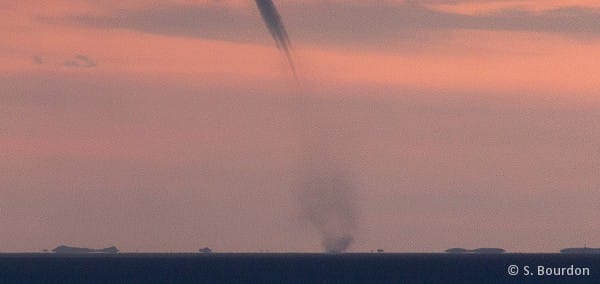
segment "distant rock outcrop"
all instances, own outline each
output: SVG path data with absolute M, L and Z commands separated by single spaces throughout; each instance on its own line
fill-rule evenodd
M 452 249 L 448 249 L 444 252 L 449 253 L 462 253 L 483 254 L 500 254 L 505 252 L 505 250 L 500 248 L 483 248 L 471 249 L 471 250 L 463 248 L 450 248 Z
M 200 251 L 198 252 L 207 254 L 209 253 L 212 253 L 212 249 L 211 249 L 207 247 L 203 248 L 198 250 Z
M 52 251 L 56 253 L 63 254 L 79 254 L 98 253 L 115 254 L 119 252 L 119 251 L 115 246 L 107 247 L 109 248 L 98 249 L 84 248 L 61 245 L 53 249 Z
M 600 248 L 592 248 L 585 247 L 581 248 L 569 248 L 561 249 L 560 252 L 564 254 L 600 254 Z
M 501 248 L 478 248 L 470 251 L 473 253 L 480 254 L 500 254 L 505 252 L 505 250 Z
M 468 253 L 469 251 L 469 250 L 462 248 L 451 248 L 444 251 L 447 253 Z

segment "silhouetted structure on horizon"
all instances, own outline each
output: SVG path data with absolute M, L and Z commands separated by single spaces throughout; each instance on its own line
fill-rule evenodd
M 212 253 L 212 249 L 211 249 L 207 247 L 204 248 L 200 249 L 199 248 L 199 252 L 207 254 L 210 253 Z
M 471 250 L 463 248 L 451 248 L 444 251 L 447 253 L 462 253 L 483 254 L 498 254 L 505 253 L 505 250 L 501 248 L 483 248 L 471 249 Z
M 53 249 L 52 251 L 59 254 L 81 254 L 96 253 L 115 254 L 119 252 L 119 250 L 114 246 L 109 247 L 101 249 L 82 248 L 78 247 L 73 247 L 62 245 Z
M 565 248 L 560 250 L 560 253 L 567 254 L 600 254 L 600 248 L 590 248 L 586 246 L 582 247 L 584 248 Z

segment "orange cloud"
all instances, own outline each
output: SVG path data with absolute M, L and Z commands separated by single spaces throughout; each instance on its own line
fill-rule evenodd
M 450 12 L 470 15 L 493 12 L 493 11 L 505 9 L 517 8 L 535 11 L 543 11 L 560 8 L 575 7 L 600 8 L 600 4 L 596 1 L 584 0 L 552 0 L 542 1 L 520 0 L 510 0 L 506 1 L 468 1 L 453 3 L 438 3 L 429 4 L 428 6 L 435 9 Z
M 557 36 L 528 32 L 490 31 L 465 31 L 449 32 L 434 41 L 408 47 L 399 39 L 391 39 L 384 50 L 337 46 L 320 46 L 304 42 L 296 43 L 296 55 L 300 76 L 309 82 L 334 82 L 339 85 L 383 85 L 415 88 L 494 91 L 514 91 L 532 93 L 560 92 L 574 96 L 591 96 L 600 89 L 597 79 L 600 69 L 591 59 L 600 53 L 600 44 L 594 42 L 576 41 Z M 276 85 L 281 83 L 270 83 L 274 77 L 279 82 L 290 82 L 291 78 L 285 63 L 271 43 L 265 30 L 264 44 L 239 43 L 188 37 L 148 34 L 136 31 L 92 28 L 86 26 L 50 24 L 33 20 L 24 14 L 17 14 L 3 23 L 5 36 L 0 43 L 1 71 L 5 73 L 40 72 L 67 74 L 81 72 L 136 79 L 165 80 L 195 85 L 212 84 Z M 86 55 L 98 65 L 92 70 L 72 70 L 61 65 L 78 55 Z M 67 9 L 66 2 L 59 2 L 53 9 L 63 12 L 69 9 L 83 9 L 93 4 L 79 4 Z M 34 64 L 34 56 L 42 58 L 44 64 Z M 28 7 L 33 2 L 23 2 L 22 7 Z
M 358 82 L 376 84 L 409 86 L 415 88 L 520 92 L 537 93 L 561 92 L 576 96 L 585 95 L 593 95 L 600 90 L 600 83 L 595 79 L 600 73 L 600 68 L 590 59 L 600 52 L 600 44 L 584 44 L 566 41 L 558 37 L 534 35 L 527 33 L 488 32 L 466 32 L 457 34 L 455 39 L 463 44 L 454 46 L 452 41 L 446 42 L 442 48 L 428 53 L 405 54 L 399 53 L 378 54 L 312 49 L 306 57 L 310 59 L 312 78 L 325 81 L 352 83 Z

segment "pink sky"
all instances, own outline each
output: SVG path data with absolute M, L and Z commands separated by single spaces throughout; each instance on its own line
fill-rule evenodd
M 35 251 L 63 244 L 98 247 L 114 245 L 125 251 L 194 251 L 207 245 L 218 251 L 319 251 L 320 235 L 301 218 L 294 191 L 289 188 L 295 176 L 297 138 L 289 101 L 298 94 L 312 96 L 313 118 L 334 156 L 352 174 L 357 186 L 359 221 L 352 251 L 368 251 L 380 247 L 390 251 L 441 251 L 449 247 L 503 247 L 510 251 L 554 251 L 567 246 L 600 246 L 596 220 L 600 219 L 600 147 L 600 89 L 598 56 L 600 49 L 599 7 L 595 1 L 412 1 L 276 1 L 292 41 L 300 83 L 296 85 L 284 57 L 277 50 L 252 1 L 165 1 L 150 5 L 145 1 L 51 1 L 41 5 L 36 1 L 14 1 L 0 6 L 0 107 L 0 228 L 0 251 Z

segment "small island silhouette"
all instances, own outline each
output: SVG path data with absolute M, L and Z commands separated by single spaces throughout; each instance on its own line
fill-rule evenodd
M 115 246 L 99 249 L 86 248 L 78 247 L 73 247 L 62 245 L 61 245 L 51 250 L 55 253 L 60 254 L 83 254 L 94 253 L 115 254 L 119 252 L 119 251 Z
M 600 254 L 600 248 L 590 248 L 586 246 L 582 247 L 574 248 L 565 248 L 560 250 L 560 253 L 567 254 Z
M 201 253 L 208 254 L 213 252 L 212 249 L 208 248 L 210 247 L 204 247 L 206 248 L 199 249 L 200 254 Z
M 444 251 L 447 253 L 462 253 L 483 254 L 500 254 L 505 252 L 505 250 L 501 248 L 479 248 L 475 249 L 455 248 L 451 248 Z

